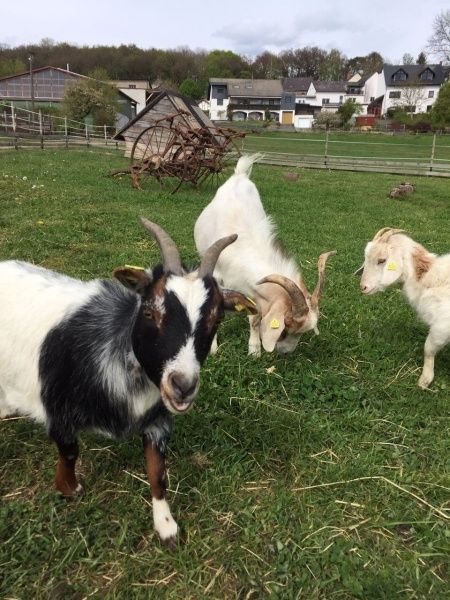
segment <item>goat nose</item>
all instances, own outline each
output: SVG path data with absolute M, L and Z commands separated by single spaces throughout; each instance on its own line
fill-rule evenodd
M 184 399 L 190 397 L 195 391 L 198 381 L 198 376 L 188 379 L 184 374 L 176 372 L 172 374 L 171 379 L 171 384 L 173 389 L 180 399 Z

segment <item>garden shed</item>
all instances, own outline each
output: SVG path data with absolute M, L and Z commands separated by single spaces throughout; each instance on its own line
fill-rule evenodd
M 152 94 L 146 107 L 137 114 L 135 118 L 131 120 L 115 135 L 115 139 L 125 140 L 125 157 L 131 157 L 133 146 L 136 140 L 143 131 L 159 122 L 172 119 L 172 125 L 190 130 L 198 130 L 206 128 L 212 132 L 216 129 L 215 126 L 205 113 L 194 103 L 190 99 L 175 92 L 162 90 L 164 91 L 156 91 Z M 160 142 L 162 146 L 167 140 L 163 139 Z

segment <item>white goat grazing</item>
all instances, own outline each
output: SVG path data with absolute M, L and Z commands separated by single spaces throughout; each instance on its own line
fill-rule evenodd
M 396 282 L 401 283 L 406 297 L 419 316 L 430 328 L 424 347 L 424 366 L 418 385 L 423 389 L 427 388 L 434 378 L 434 358 L 438 351 L 450 341 L 450 254 L 438 256 L 429 252 L 398 229 L 382 228 L 366 246 L 364 264 L 356 273 L 362 272 L 361 289 L 364 294 L 372 294 L 381 291 Z
M 249 316 L 250 330 L 248 353 L 259 356 L 261 352 L 261 341 L 265 351 L 272 352 L 275 348 L 282 353 L 292 352 L 296 347 L 301 333 L 312 330 L 318 334 L 319 300 L 323 290 L 325 264 L 327 259 L 333 252 L 322 254 L 319 259 L 319 281 L 312 295 L 308 292 L 295 261 L 285 256 L 275 241 L 275 227 L 271 217 L 266 215 L 256 186 L 248 179 L 252 166 L 260 155 L 245 155 L 239 159 L 233 175 L 218 189 L 214 198 L 201 214 L 196 223 L 194 233 L 197 248 L 201 256 L 213 241 L 229 232 L 238 233 L 238 239 L 234 244 L 235 248 L 228 247 L 220 255 L 214 273 L 220 284 L 253 298 L 258 310 L 258 315 Z

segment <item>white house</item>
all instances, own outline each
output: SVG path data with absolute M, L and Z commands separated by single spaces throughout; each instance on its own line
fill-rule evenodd
M 280 114 L 280 102 L 282 91 L 281 81 L 270 79 L 243 79 L 221 78 L 210 78 L 209 83 L 209 91 L 208 95 L 210 115 L 211 120 L 227 120 L 230 105 L 234 120 L 263 120 L 269 111 L 272 119 L 279 120 Z
M 311 77 L 301 78 L 286 78 L 282 80 L 283 90 L 281 101 L 281 111 L 282 117 L 281 122 L 285 124 L 293 124 L 296 129 L 311 128 L 315 117 L 322 111 L 337 112 L 338 108 L 349 99 L 364 106 L 361 114 L 367 113 L 367 104 L 364 93 L 365 80 L 359 78 L 353 81 L 314 81 Z
M 140 112 L 147 105 L 151 91 L 151 87 L 148 81 L 144 80 L 115 80 L 109 82 L 136 102 L 136 113 Z
M 403 108 L 410 113 L 426 113 L 431 109 L 438 95 L 440 87 L 445 81 L 445 71 L 442 65 L 384 65 L 381 73 L 375 73 L 366 81 L 365 90 L 365 101 L 369 103 L 369 113 L 380 115 L 385 115 L 395 109 Z

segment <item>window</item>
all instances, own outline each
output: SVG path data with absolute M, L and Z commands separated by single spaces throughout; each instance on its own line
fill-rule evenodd
M 217 89 L 217 93 L 218 95 L 222 95 L 225 94 L 226 88 L 224 87 L 218 87 Z
M 432 90 L 431 89 L 428 93 L 428 98 L 434 98 L 434 91 Z
M 322 101 L 322 105 L 326 105 L 330 103 L 330 98 L 323 98 Z
M 129 89 L 136 89 L 136 84 L 129 84 Z
M 399 91 L 393 91 L 389 92 L 389 98 L 394 98 L 399 99 L 401 96 L 401 92 Z
M 341 96 L 343 95 L 339 96 L 339 103 L 342 104 L 343 102 L 343 96 Z
M 420 74 L 420 80 L 425 81 L 433 80 L 434 78 L 434 74 L 431 70 L 431 69 L 428 68 Z
M 222 106 L 223 104 L 223 98 L 218 98 L 217 100 L 217 104 L 218 106 Z
M 392 77 L 393 81 L 406 81 L 407 77 L 407 75 L 405 71 L 401 69 L 394 73 Z
M 292 97 L 290 96 L 285 96 L 285 103 L 287 104 L 291 104 L 292 102 Z
M 406 112 L 411 113 L 417 112 L 416 111 L 416 106 L 414 105 L 406 105 L 404 108 Z

